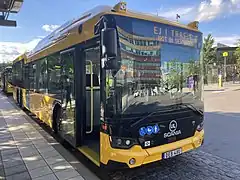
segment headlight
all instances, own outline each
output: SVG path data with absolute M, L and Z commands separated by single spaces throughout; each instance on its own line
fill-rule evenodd
M 204 125 L 203 120 L 197 127 L 197 131 L 199 131 L 200 132 L 203 128 Z
M 129 149 L 133 146 L 137 144 L 138 144 L 137 140 L 130 138 L 114 137 L 110 137 L 110 141 L 112 149 L 113 148 L 125 149 Z

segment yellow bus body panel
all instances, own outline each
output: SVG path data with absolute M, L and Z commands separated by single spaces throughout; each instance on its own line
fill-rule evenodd
M 12 95 L 13 91 L 13 87 L 11 86 L 9 87 L 7 87 L 7 93 L 11 93 Z
M 186 139 L 171 143 L 155 147 L 146 149 L 142 149 L 140 145 L 136 145 L 131 148 L 127 150 L 123 149 L 118 149 L 112 148 L 110 144 L 109 135 L 106 134 L 101 132 L 100 134 L 101 142 L 100 151 L 101 151 L 100 155 L 100 159 L 102 163 L 106 165 L 110 159 L 111 160 L 118 162 L 125 163 L 131 168 L 137 167 L 139 166 L 157 161 L 162 160 L 162 153 L 167 152 L 178 148 L 182 148 L 182 152 L 184 153 L 197 148 L 200 147 L 204 138 L 204 130 L 200 131 L 202 132 L 195 132 L 194 136 Z M 128 161 L 132 158 L 135 158 L 136 162 L 134 165 L 130 165 Z
M 22 103 L 24 107 L 27 107 L 26 92 L 26 89 L 23 89 L 22 87 Z
M 17 101 L 17 92 L 16 94 L 17 90 L 17 87 L 15 86 L 13 86 L 13 98 L 16 103 Z
M 30 111 L 35 114 L 38 118 L 52 128 L 52 117 L 53 107 L 53 103 L 56 99 L 53 98 L 46 95 L 33 92 L 30 92 L 30 103 L 29 101 L 30 107 Z

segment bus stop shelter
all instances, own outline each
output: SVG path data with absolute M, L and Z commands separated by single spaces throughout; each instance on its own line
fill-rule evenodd
M 11 12 L 12 13 L 18 13 L 20 10 L 23 3 L 23 0 L 0 0 L 0 26 L 8 26 L 15 27 L 17 26 L 17 22 L 14 20 L 10 20 L 8 19 Z

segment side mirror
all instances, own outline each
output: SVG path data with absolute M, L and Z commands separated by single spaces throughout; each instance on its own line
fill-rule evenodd
M 116 29 L 112 28 L 108 28 L 106 29 L 102 29 L 101 32 L 101 54 L 103 66 L 104 69 L 116 69 L 118 68 L 117 53 L 117 34 Z
M 105 57 L 112 59 L 112 58 L 116 59 L 117 53 L 117 34 L 116 29 L 112 28 L 101 29 L 101 40 L 102 58 L 106 58 Z

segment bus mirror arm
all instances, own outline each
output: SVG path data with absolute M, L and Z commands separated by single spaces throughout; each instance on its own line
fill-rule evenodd
M 105 61 L 104 62 L 104 69 L 109 69 L 110 70 L 117 69 L 117 67 L 118 67 L 116 58 L 115 57 L 113 58 L 109 58 Z

